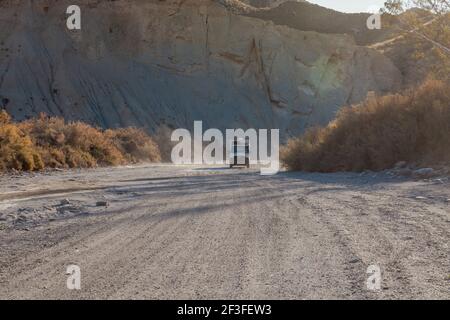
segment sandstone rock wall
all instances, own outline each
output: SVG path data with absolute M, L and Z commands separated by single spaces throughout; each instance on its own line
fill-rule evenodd
M 369 91 L 386 92 L 400 86 L 400 74 L 389 60 L 375 51 L 357 46 L 351 37 L 343 35 L 331 35 L 301 31 L 256 18 L 235 14 L 215 0 L 128 0 L 106 1 L 82 0 L 78 1 L 82 10 L 82 31 L 70 31 L 66 29 L 65 11 L 71 0 L 24 1 L 2 0 L 0 6 L 0 105 L 19 119 L 35 115 L 41 112 L 63 116 L 69 119 L 80 119 L 108 127 L 135 125 L 153 130 L 164 123 L 174 127 L 191 127 L 194 120 L 203 120 L 206 127 L 231 128 L 235 127 L 280 128 L 284 137 L 301 132 L 308 126 L 329 122 L 342 105 L 361 101 Z

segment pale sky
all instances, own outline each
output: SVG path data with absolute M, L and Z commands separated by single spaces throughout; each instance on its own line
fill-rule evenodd
M 339 11 L 346 12 L 372 12 L 371 8 L 375 8 L 377 9 L 381 8 L 386 0 L 307 0 L 312 3 L 313 3 L 329 8 Z

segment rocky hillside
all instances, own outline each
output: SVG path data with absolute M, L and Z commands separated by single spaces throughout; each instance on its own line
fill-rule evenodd
M 288 1 L 297 2 L 301 2 L 304 0 L 241 0 L 241 2 L 242 2 L 256 8 L 270 8 L 278 6 L 283 3 Z
M 265 18 L 240 14 L 219 0 L 118 0 L 114 1 L 86 0 L 77 1 L 82 10 L 82 31 L 67 31 L 65 10 L 73 1 L 61 0 L 40 0 L 34 1 L 0 0 L 0 105 L 18 120 L 43 112 L 71 119 L 79 119 L 106 127 L 137 125 L 152 131 L 163 123 L 173 127 L 191 127 L 194 120 L 203 120 L 206 127 L 230 128 L 237 127 L 280 128 L 284 136 L 301 133 L 307 126 L 327 123 L 341 106 L 361 101 L 369 91 L 384 93 L 398 88 L 401 81 L 399 72 L 389 59 L 374 50 L 358 46 L 351 35 L 317 33 L 275 23 Z
M 367 45 L 382 41 L 392 36 L 392 29 L 385 26 L 380 30 L 369 30 L 366 25 L 367 20 L 371 15 L 368 13 L 358 13 L 348 14 L 329 9 L 304 1 L 281 1 L 279 2 L 272 2 L 272 6 L 255 10 L 249 10 L 243 14 L 261 19 L 271 21 L 278 25 L 285 25 L 303 31 L 313 31 L 330 34 L 347 34 L 352 36 L 359 45 Z

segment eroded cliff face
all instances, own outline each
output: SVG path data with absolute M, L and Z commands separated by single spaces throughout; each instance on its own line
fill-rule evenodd
M 300 2 L 303 0 L 238 0 L 240 1 L 256 8 L 266 8 L 275 7 L 283 3 L 289 1 Z
M 375 51 L 357 46 L 351 37 L 300 31 L 259 19 L 235 14 L 216 0 L 127 0 L 107 1 L 77 0 L 82 10 L 82 31 L 67 31 L 65 11 L 71 0 L 25 1 L 3 0 L 0 4 L 0 104 L 18 119 L 35 115 L 41 112 L 92 122 L 107 127 L 134 125 L 153 130 L 164 123 L 174 127 L 191 127 L 194 120 L 203 120 L 205 127 L 230 128 L 238 127 L 279 128 L 284 136 L 300 133 L 308 126 L 327 123 L 341 106 L 363 100 L 369 91 L 386 92 L 398 88 L 401 75 L 389 60 Z

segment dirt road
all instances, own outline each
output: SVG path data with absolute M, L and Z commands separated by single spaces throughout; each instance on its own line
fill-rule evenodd
M 449 259 L 450 221 L 450 182 L 446 179 L 423 181 L 404 180 L 384 174 L 325 174 L 281 173 L 273 177 L 261 177 L 256 170 L 165 166 L 161 165 L 76 171 L 0 178 L 0 298 L 89 299 L 155 299 L 236 299 L 347 299 L 450 298 L 450 263 Z M 68 290 L 66 286 L 66 267 L 73 263 L 81 268 L 81 290 Z M 367 267 L 377 264 L 381 269 L 381 291 L 367 290 Z M 108 207 L 95 205 L 100 201 L 108 202 Z

